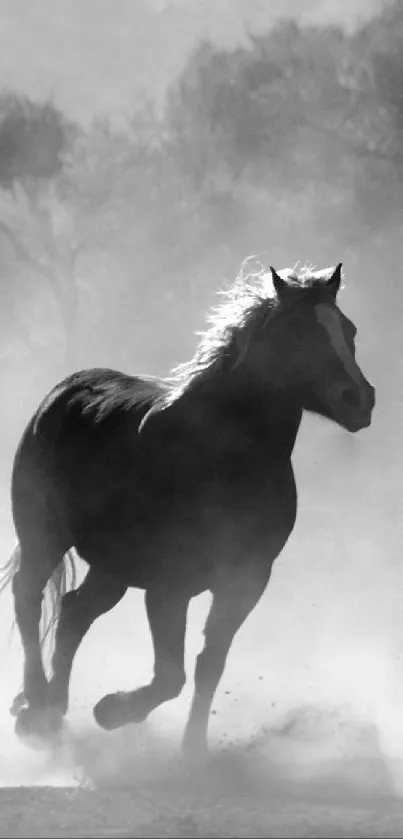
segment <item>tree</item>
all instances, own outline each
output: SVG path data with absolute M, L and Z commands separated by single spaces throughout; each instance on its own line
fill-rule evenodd
M 75 281 L 75 263 L 78 253 L 78 244 L 72 236 L 72 218 L 60 193 L 59 180 L 63 172 L 65 155 L 70 144 L 77 135 L 77 128 L 69 123 L 53 105 L 32 103 L 27 99 L 6 93 L 0 101 L 0 231 L 5 247 L 12 251 L 16 265 L 21 264 L 33 279 L 45 282 L 49 291 L 57 300 L 66 338 L 66 363 L 70 363 L 74 354 L 74 328 L 76 320 L 77 292 Z

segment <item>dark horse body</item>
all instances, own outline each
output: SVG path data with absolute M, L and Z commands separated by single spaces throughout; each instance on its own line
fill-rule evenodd
M 205 748 L 209 710 L 233 637 L 264 591 L 273 563 L 293 529 L 296 513 L 296 493 L 291 456 L 304 408 L 331 418 L 352 431 L 369 425 L 375 394 L 354 361 L 354 326 L 341 314 L 335 302 L 340 280 L 340 265 L 334 271 L 281 276 L 272 271 L 273 289 L 265 292 L 266 273 L 252 284 L 240 283 L 220 311 L 191 363 L 172 381 L 130 377 L 110 370 L 83 371 L 67 378 L 48 395 L 26 429 L 15 458 L 12 486 L 13 514 L 20 547 L 5 576 L 13 579 L 15 610 L 25 653 L 24 689 L 16 708 L 18 733 L 40 732 L 67 711 L 69 679 L 75 651 L 94 620 L 117 604 L 129 586 L 144 589 L 155 654 L 154 677 L 151 684 L 131 692 L 105 696 L 95 708 L 96 720 L 107 729 L 144 719 L 154 707 L 179 694 L 185 682 L 184 649 L 187 610 L 190 598 L 208 589 L 214 596 L 205 632 L 205 647 L 197 659 L 194 698 L 183 744 L 189 752 Z M 43 669 L 39 629 L 43 590 L 72 546 L 88 562 L 89 572 L 80 587 L 63 595 L 57 626 L 50 683 Z

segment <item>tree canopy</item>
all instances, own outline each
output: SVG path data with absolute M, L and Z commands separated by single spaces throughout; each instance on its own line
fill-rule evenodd
M 279 264 L 300 258 L 337 259 L 363 252 L 361 245 L 371 235 L 371 246 L 390 258 L 389 238 L 401 228 L 403 166 L 403 8 L 398 1 L 386 3 L 381 14 L 351 35 L 337 27 L 305 27 L 286 19 L 265 34 L 251 35 L 247 44 L 232 51 L 220 50 L 210 43 L 201 43 L 169 92 L 162 117 L 150 103 L 136 106 L 123 129 L 98 119 L 87 129 L 71 124 L 52 102 L 37 103 L 6 90 L 0 97 L 0 174 L 1 354 L 15 365 L 36 363 L 39 370 L 49 367 L 49 346 L 52 350 L 51 376 L 74 366 L 96 362 L 166 371 L 167 359 L 175 361 L 191 350 L 193 328 L 199 326 L 216 289 L 235 274 L 241 260 L 250 252 L 266 253 Z

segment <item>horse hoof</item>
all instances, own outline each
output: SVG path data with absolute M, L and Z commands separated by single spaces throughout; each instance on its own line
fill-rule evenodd
M 25 697 L 24 692 L 20 692 L 14 699 L 9 711 L 10 715 L 16 717 L 22 708 L 27 707 L 28 704 Z
M 62 716 L 56 711 L 52 709 L 38 709 L 28 706 L 20 709 L 16 715 L 15 732 L 18 738 L 35 748 L 40 748 L 52 741 L 60 730 L 62 721 Z
M 107 730 L 113 730 L 120 727 L 125 724 L 124 703 L 125 693 L 116 693 L 104 696 L 95 706 L 93 710 L 94 718 L 99 726 Z
M 131 693 L 119 692 L 118 693 L 107 695 L 101 699 L 93 709 L 94 716 L 96 721 L 99 726 L 107 730 L 113 730 L 134 722 L 138 723 L 143 721 L 147 716 L 148 711 L 139 710 L 136 712 L 135 705 Z

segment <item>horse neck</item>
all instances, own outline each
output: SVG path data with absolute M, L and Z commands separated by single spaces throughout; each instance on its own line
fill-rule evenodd
M 189 388 L 180 398 L 180 407 L 189 422 L 217 436 L 217 443 L 231 448 L 231 440 L 236 448 L 239 440 L 249 441 L 249 446 L 264 447 L 265 452 L 273 451 L 273 456 L 289 458 L 293 450 L 302 417 L 302 408 L 292 394 L 281 392 L 276 387 L 258 386 L 241 368 L 225 374 L 201 377 L 193 382 Z

